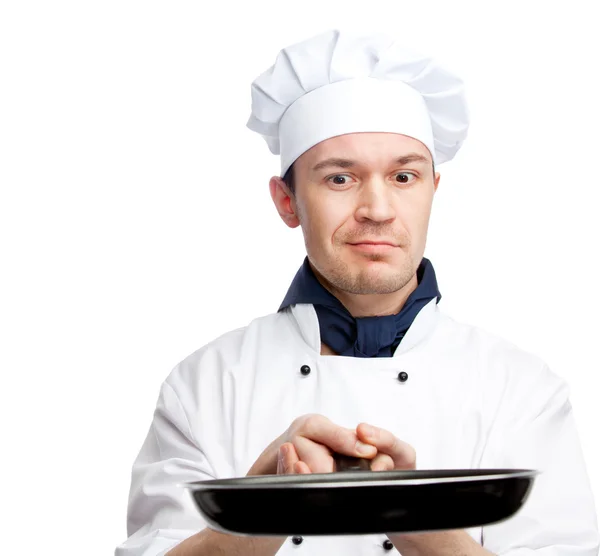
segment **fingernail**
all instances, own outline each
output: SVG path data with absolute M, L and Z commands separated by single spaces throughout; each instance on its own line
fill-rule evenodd
M 374 449 L 374 446 L 367 444 L 364 443 L 360 441 L 357 441 L 355 447 L 358 453 L 364 455 L 368 455 L 372 453 Z
M 289 453 L 289 447 L 285 444 L 280 447 L 280 452 L 282 457 L 284 457 L 288 455 Z

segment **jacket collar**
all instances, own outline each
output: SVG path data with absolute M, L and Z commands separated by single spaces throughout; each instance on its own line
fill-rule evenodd
M 437 298 L 434 298 L 422 308 L 417 315 L 394 353 L 393 358 L 405 353 L 425 340 L 431 335 L 437 324 L 440 314 Z M 296 304 L 288 307 L 289 313 L 293 321 L 304 341 L 310 348 L 320 354 L 321 346 L 319 323 L 315 309 L 312 304 Z

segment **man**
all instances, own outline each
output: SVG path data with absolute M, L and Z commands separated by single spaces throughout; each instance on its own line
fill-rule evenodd
M 302 228 L 307 255 L 279 310 L 212 341 L 177 365 L 164 381 L 148 436 L 134 464 L 128 512 L 128 539 L 116 549 L 116 556 L 204 556 L 217 554 L 270 555 L 301 551 L 310 555 L 364 555 L 388 553 L 411 555 L 591 555 L 599 552 L 595 508 L 570 405 L 568 387 L 542 360 L 502 339 L 444 315 L 437 306 L 441 298 L 431 262 L 423 257 L 432 202 L 441 178 L 435 166 L 452 159 L 466 138 L 469 119 L 461 80 L 427 58 L 382 35 L 363 36 L 331 31 L 283 49 L 272 67 L 254 80 L 252 114 L 247 126 L 264 137 L 273 153 L 281 155 L 281 175 L 270 179 L 271 197 L 285 225 Z M 369 458 L 371 469 L 522 468 L 541 471 L 523 508 L 506 522 L 465 530 L 404 534 L 296 538 L 240 537 L 208 529 L 187 491 L 178 484 L 196 480 L 277 473 L 334 472 L 333 453 Z

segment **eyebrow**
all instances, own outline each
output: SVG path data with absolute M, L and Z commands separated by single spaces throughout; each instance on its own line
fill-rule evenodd
M 311 170 L 314 172 L 330 167 L 349 168 L 359 165 L 358 162 L 348 159 L 334 157 L 326 159 L 316 164 Z M 394 160 L 394 164 L 404 165 L 415 162 L 430 164 L 431 162 L 424 156 L 417 153 L 410 153 Z

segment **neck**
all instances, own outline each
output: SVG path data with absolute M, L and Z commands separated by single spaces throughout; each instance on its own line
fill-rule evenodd
M 322 341 L 321 346 L 321 355 L 328 355 L 326 356 L 338 355 L 334 350 L 324 343 Z

